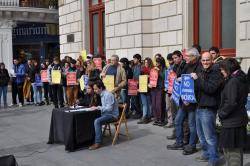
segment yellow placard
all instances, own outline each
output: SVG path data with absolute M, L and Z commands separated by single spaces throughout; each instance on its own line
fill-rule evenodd
M 80 89 L 83 91 L 85 87 L 83 75 L 82 75 L 79 81 L 80 85 Z
M 148 86 L 147 88 L 148 84 L 148 75 L 140 75 L 139 78 L 139 92 L 140 92 L 144 93 L 142 92 L 148 92 Z
M 86 61 L 87 57 L 87 53 L 86 50 L 82 50 L 81 52 L 81 56 L 83 61 Z
M 107 75 L 103 78 L 103 82 L 106 88 L 106 90 L 110 91 L 114 90 L 115 84 L 114 86 L 115 80 L 114 79 L 114 75 Z
M 61 82 L 61 71 L 59 70 L 52 70 L 51 75 L 52 80 L 52 84 L 60 84 Z

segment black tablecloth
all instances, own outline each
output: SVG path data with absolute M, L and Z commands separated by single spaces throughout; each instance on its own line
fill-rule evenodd
M 94 124 L 94 120 L 100 116 L 101 115 L 100 111 L 91 111 L 69 112 L 64 112 L 70 110 L 69 108 L 61 108 L 59 109 L 53 109 L 52 113 L 50 129 L 49 138 L 48 144 L 58 143 L 60 144 L 61 143 L 65 145 L 65 150 L 70 151 L 74 151 L 79 148 L 90 145 L 94 140 L 95 135 Z

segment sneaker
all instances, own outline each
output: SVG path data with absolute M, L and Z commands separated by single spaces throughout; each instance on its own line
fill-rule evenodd
M 8 106 L 11 107 L 16 106 L 18 104 L 14 104 L 12 103 Z
M 69 108 L 74 109 L 75 107 L 74 106 L 70 106 Z
M 183 150 L 183 144 L 177 144 L 175 141 L 175 143 L 171 145 L 167 145 L 167 149 L 172 150 Z
M 165 124 L 164 122 L 158 122 L 158 124 L 156 124 L 156 125 L 161 127 L 166 125 Z
M 201 162 L 208 162 L 208 158 L 203 156 L 199 156 L 195 158 L 196 161 Z
M 23 104 L 21 103 L 19 103 L 19 107 L 23 107 Z

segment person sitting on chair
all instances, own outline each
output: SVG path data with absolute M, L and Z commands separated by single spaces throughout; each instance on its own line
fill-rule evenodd
M 94 92 L 93 85 L 94 83 L 93 82 L 89 82 L 86 88 L 86 94 L 84 94 L 84 96 L 78 100 L 78 105 L 80 106 L 89 107 L 96 106 L 100 106 L 101 104 L 101 98 L 99 94 L 95 94 Z
M 99 80 L 94 83 L 94 91 L 96 94 L 100 94 L 101 98 L 101 102 L 102 106 L 94 107 L 96 106 L 90 107 L 94 110 L 101 110 L 101 117 L 97 118 L 94 122 L 95 132 L 95 142 L 91 147 L 90 145 L 89 150 L 93 150 L 97 149 L 101 147 L 102 135 L 102 125 L 108 122 L 116 121 L 119 115 L 118 105 L 114 95 L 110 92 L 107 91 L 102 81 L 100 80 Z

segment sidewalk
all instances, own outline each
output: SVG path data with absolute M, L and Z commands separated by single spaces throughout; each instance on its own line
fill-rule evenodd
M 166 145 L 174 143 L 174 141 L 166 140 L 166 136 L 171 134 L 171 129 L 165 129 L 151 124 L 143 125 L 138 125 L 136 120 L 130 120 L 128 124 L 131 139 L 129 140 L 121 136 L 118 142 L 115 146 L 111 146 L 112 138 L 108 137 L 108 136 L 104 138 L 104 147 L 101 148 L 95 151 L 90 151 L 87 149 L 82 149 L 78 151 L 70 153 L 66 152 L 63 145 L 50 145 L 46 144 L 48 139 L 52 106 L 25 106 L 20 108 L 18 107 L 10 108 L 6 110 L 0 110 L 0 156 L 8 154 L 14 154 L 20 166 L 111 166 L 115 165 L 124 166 L 206 166 L 208 163 L 201 163 L 194 161 L 195 157 L 199 156 L 200 152 L 190 156 L 183 156 L 181 151 L 172 151 L 166 149 Z M 250 154 L 244 154 L 244 163 L 250 164 Z

